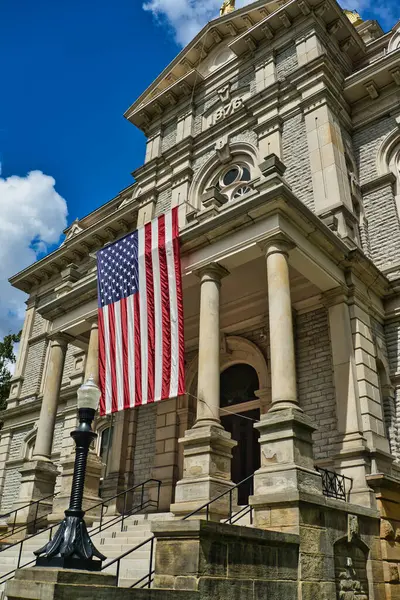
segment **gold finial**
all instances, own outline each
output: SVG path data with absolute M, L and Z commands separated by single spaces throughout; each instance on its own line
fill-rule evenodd
M 357 11 L 353 10 L 353 11 L 344 9 L 346 10 L 343 11 L 349 20 L 355 27 L 363 23 L 363 20 L 361 16 Z
M 235 9 L 235 0 L 224 0 L 220 10 L 220 16 L 223 16 L 228 14 L 234 11 Z

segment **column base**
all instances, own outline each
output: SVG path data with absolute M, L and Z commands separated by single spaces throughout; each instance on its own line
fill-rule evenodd
M 59 473 L 56 466 L 50 460 L 32 460 L 21 467 L 21 481 L 18 499 L 13 506 L 13 510 L 25 507 L 18 512 L 15 519 L 13 513 L 9 518 L 8 522 L 10 534 L 15 527 L 21 528 L 26 525 L 26 528 L 20 531 L 16 537 L 24 537 L 25 533 L 33 533 L 37 528 L 34 522 L 36 520 L 42 527 L 47 526 L 47 516 L 51 511 L 54 499 L 50 497 L 54 492 L 56 479 Z M 38 504 L 31 504 L 43 498 L 47 498 Z
M 175 502 L 170 509 L 177 517 L 183 517 L 225 492 L 234 487 L 231 477 L 231 468 L 232 450 L 238 443 L 231 439 L 231 435 L 222 428 L 213 426 L 203 426 L 186 431 L 184 438 L 178 440 L 184 446 L 184 470 L 183 479 L 178 482 L 175 491 Z M 230 510 L 229 493 L 209 506 L 208 517 L 211 520 L 220 520 L 229 516 Z M 193 517 L 198 518 L 207 513 L 205 508 Z
M 85 512 L 85 520 L 89 528 L 100 515 L 101 507 L 90 510 L 93 506 L 102 502 L 99 496 L 99 489 L 102 466 L 100 458 L 91 451 L 88 455 L 83 498 L 83 505 L 82 507 Z M 49 524 L 61 522 L 64 518 L 64 512 L 69 506 L 73 475 L 75 460 L 75 452 L 62 461 L 61 488 L 59 493 L 54 499 L 52 512 L 48 517 Z
M 273 412 L 262 415 L 260 421 L 254 425 L 260 432 L 261 458 L 261 468 L 254 473 L 254 494 L 253 499 L 259 496 L 290 493 L 295 491 L 313 494 L 322 495 L 322 484 L 321 477 L 314 468 L 314 463 L 312 434 L 316 429 L 310 418 L 296 409 L 287 409 Z

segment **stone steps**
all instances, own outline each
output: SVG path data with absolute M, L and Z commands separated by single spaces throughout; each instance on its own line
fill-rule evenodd
M 92 535 L 94 543 L 99 550 L 106 555 L 108 562 L 151 537 L 151 521 L 156 520 L 167 520 L 172 518 L 172 513 L 156 513 L 152 514 L 140 514 L 127 517 L 124 523 L 123 531 L 121 533 L 121 523 L 113 524 L 108 528 Z M 148 573 L 150 558 L 150 543 L 121 560 L 120 571 L 120 586 L 129 587 Z M 49 532 L 36 535 L 24 542 L 21 558 L 22 565 L 34 559 L 33 551 L 44 545 L 49 540 Z M 16 567 L 21 546 L 7 548 L 0 552 L 0 577 L 8 573 Z M 103 528 L 106 524 L 115 517 L 104 517 L 103 522 Z M 113 564 L 107 571 L 115 574 L 117 565 Z M 3 598 L 4 584 L 0 584 L 0 600 Z M 89 534 L 100 524 L 96 522 L 89 530 Z
M 127 517 L 123 524 L 123 528 L 121 532 L 121 523 L 116 523 L 101 531 L 92 535 L 94 544 L 107 558 L 106 563 L 112 560 L 151 537 L 151 524 L 153 520 L 161 521 L 174 519 L 172 513 L 153 513 L 149 514 L 137 514 Z M 150 543 L 121 560 L 120 566 L 119 583 L 121 587 L 129 587 L 148 573 L 150 560 Z M 21 558 L 22 565 L 34 560 L 33 551 L 44 545 L 49 539 L 49 532 L 45 532 L 25 541 Z M 0 578 L 14 569 L 17 564 L 20 546 L 16 546 L 0 551 Z M 236 525 L 250 526 L 250 515 L 248 514 L 238 519 Z M 102 525 L 105 526 L 116 517 L 104 517 Z M 114 564 L 105 571 L 114 574 L 118 565 Z M 3 600 L 4 584 L 0 584 L 0 600 Z M 100 522 L 95 522 L 89 532 L 96 531 Z

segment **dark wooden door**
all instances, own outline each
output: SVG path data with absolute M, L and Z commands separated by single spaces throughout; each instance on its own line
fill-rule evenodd
M 231 474 L 233 483 L 238 483 L 247 477 L 253 474 L 260 466 L 260 448 L 258 440 L 259 432 L 253 426 L 255 421 L 258 421 L 260 417 L 260 410 L 256 409 L 242 413 L 222 416 L 221 419 L 222 424 L 226 431 L 231 432 L 232 438 L 239 443 L 233 450 Z M 248 504 L 248 499 L 252 492 L 252 482 L 251 480 L 238 488 L 238 501 L 239 505 L 244 505 Z

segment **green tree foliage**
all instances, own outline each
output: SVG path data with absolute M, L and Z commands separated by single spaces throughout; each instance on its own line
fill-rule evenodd
M 17 334 L 10 334 L 5 336 L 2 342 L 0 342 L 0 410 L 4 410 L 7 405 L 7 400 L 9 395 L 12 376 L 9 369 L 9 365 L 15 363 L 16 359 L 14 352 L 14 344 L 19 342 L 21 337 L 21 331 Z

